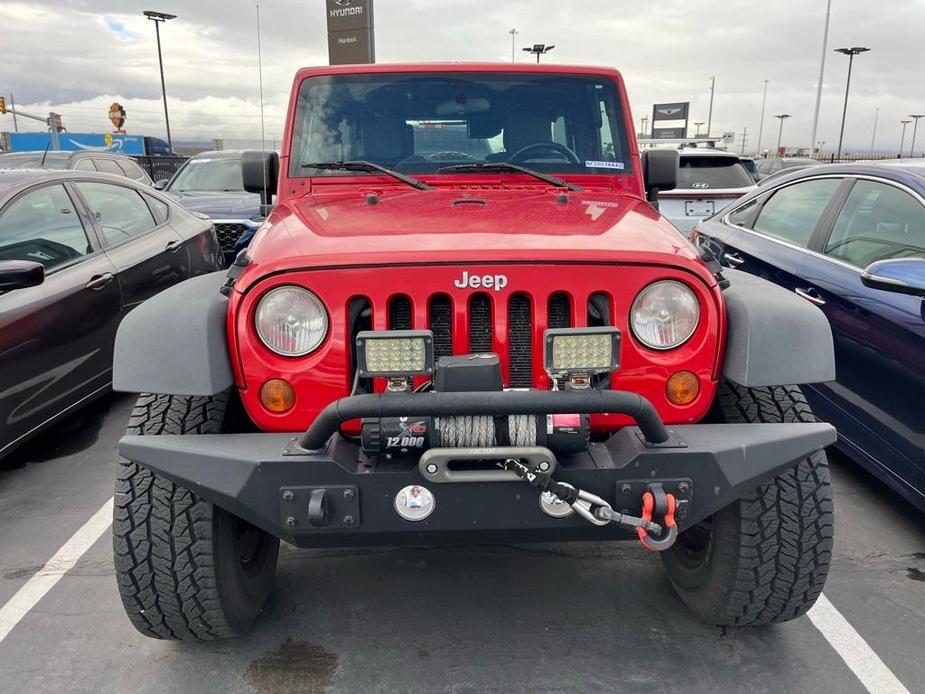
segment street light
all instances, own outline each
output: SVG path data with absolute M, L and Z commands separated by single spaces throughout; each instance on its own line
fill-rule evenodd
M 761 154 L 761 144 L 763 133 L 763 126 L 765 114 L 766 99 L 767 95 L 768 80 L 764 80 L 764 87 L 761 114 L 759 122 L 759 128 L 758 139 L 756 147 L 756 150 L 759 155 Z
M 522 50 L 526 52 L 531 53 L 536 55 L 536 61 L 539 65 L 540 61 L 540 56 L 554 49 L 556 45 L 535 44 L 531 47 L 524 47 Z
M 777 151 L 779 157 L 780 153 L 782 138 L 782 131 L 784 120 L 790 118 L 792 114 L 780 114 L 772 116 L 780 120 L 779 131 L 779 136 L 777 146 Z
M 916 139 L 917 129 L 918 120 L 925 117 L 925 114 L 910 114 L 909 118 L 915 119 L 913 131 L 912 140 L 910 151 L 910 156 L 914 158 L 914 148 Z
M 907 125 L 913 121 L 909 120 L 902 120 L 899 122 L 903 125 L 902 130 L 901 141 L 899 151 L 899 156 L 901 159 L 902 155 L 904 146 L 904 141 Z
M 159 24 L 176 18 L 176 15 L 166 13 L 158 11 L 147 10 L 143 12 L 144 16 L 155 23 L 161 84 L 168 144 L 168 150 L 173 153 L 171 133 L 170 131 L 168 109 L 164 76 L 161 46 L 159 32 Z
M 846 116 L 853 60 L 853 56 L 870 51 L 867 47 L 857 47 L 835 49 L 835 51 L 843 54 L 849 56 L 849 64 L 846 85 L 845 96 L 837 154 L 837 159 L 841 158 L 843 138 Z
M 520 32 L 515 28 L 511 28 L 508 32 L 512 38 L 512 63 L 515 62 L 515 45 L 516 37 Z

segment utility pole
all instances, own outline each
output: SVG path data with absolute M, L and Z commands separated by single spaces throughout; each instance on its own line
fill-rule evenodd
M 743 128 L 741 146 L 741 154 L 745 155 L 748 132 L 747 123 Z
M 854 56 L 870 50 L 869 48 L 857 46 L 856 47 L 835 49 L 835 51 L 843 54 L 849 56 L 849 62 L 843 111 L 837 154 L 837 160 L 841 160 L 843 137 L 845 125 L 849 92 L 850 88 L 851 75 L 853 60 Z
M 916 138 L 918 121 L 925 116 L 925 114 L 910 114 L 909 117 L 915 120 L 914 124 L 911 147 L 910 150 L 910 156 L 914 158 L 914 150 Z
M 761 143 L 763 132 L 763 126 L 765 114 L 766 98 L 767 96 L 768 80 L 764 80 L 764 89 L 762 102 L 761 115 L 759 123 L 759 128 L 757 144 L 756 146 L 759 157 L 761 153 Z
M 515 28 L 511 28 L 508 32 L 512 38 L 512 63 L 516 62 L 515 57 L 515 47 L 516 37 L 520 32 Z
M 912 120 L 902 120 L 899 122 L 903 125 L 902 130 L 901 141 L 899 151 L 899 158 L 901 158 L 903 153 L 904 145 L 904 140 L 907 126 Z
M 10 99 L 10 104 L 9 109 L 13 116 L 14 132 L 18 132 L 18 125 L 17 118 L 15 110 L 15 105 L 14 98 L 12 92 L 10 92 L 9 101 Z
M 880 108 L 878 106 L 875 111 L 875 117 L 872 136 L 870 151 L 870 155 L 873 155 L 874 151 L 879 115 Z
M 176 15 L 155 11 L 147 10 L 143 12 L 144 16 L 155 23 L 159 65 L 166 127 L 168 146 L 168 150 L 173 154 L 172 141 L 169 122 L 168 108 L 165 84 L 159 28 L 159 24 L 176 18 Z
M 819 76 L 817 84 L 817 89 L 812 131 L 810 142 L 814 143 L 816 140 L 821 103 L 822 92 L 825 64 L 827 49 L 827 42 L 830 20 L 831 4 L 831 0 L 827 0 L 827 4 L 824 28 L 823 39 Z
M 779 119 L 780 123 L 779 130 L 779 136 L 777 146 L 777 156 L 780 156 L 780 152 L 782 140 L 782 131 L 784 120 L 789 118 L 792 116 L 789 114 L 781 114 L 779 115 L 775 115 L 774 117 Z
M 710 98 L 708 116 L 707 127 L 707 131 L 706 136 L 710 137 L 711 130 L 712 116 L 713 106 L 715 87 L 715 76 L 711 77 Z

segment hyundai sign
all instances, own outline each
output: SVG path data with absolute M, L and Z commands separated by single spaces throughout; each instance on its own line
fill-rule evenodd
M 333 65 L 344 64 L 362 64 L 375 62 L 373 10 L 373 0 L 326 0 L 326 8 L 329 55 L 329 63 Z

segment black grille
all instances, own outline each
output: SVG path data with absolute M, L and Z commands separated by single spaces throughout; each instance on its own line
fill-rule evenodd
M 509 370 L 510 387 L 532 387 L 533 383 L 532 370 L 532 335 L 531 302 L 528 296 L 523 294 L 515 294 L 510 299 L 508 309 Z
M 214 226 L 219 243 L 223 251 L 228 251 L 233 250 L 236 243 L 243 233 L 250 228 L 242 223 L 215 223 Z
M 429 323 L 434 339 L 434 352 L 435 358 L 452 355 L 452 306 L 450 298 L 446 295 L 436 295 L 429 300 Z
M 547 317 L 548 327 L 553 329 L 568 328 L 572 326 L 571 304 L 567 295 L 560 292 L 550 296 L 548 303 L 548 310 Z
M 611 326 L 611 308 L 610 297 L 606 294 L 599 292 L 591 295 L 588 299 L 587 312 L 588 310 L 588 327 Z
M 469 352 L 474 353 L 486 353 L 492 351 L 492 313 L 491 302 L 488 296 L 484 294 L 476 294 L 469 299 Z
M 409 330 L 413 329 L 412 316 L 412 308 L 410 299 L 406 296 L 394 296 L 389 303 L 389 329 L 396 330 Z

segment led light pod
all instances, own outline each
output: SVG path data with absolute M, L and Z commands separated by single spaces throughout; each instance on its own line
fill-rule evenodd
M 619 368 L 620 331 L 616 327 L 600 327 L 549 329 L 544 332 L 544 367 L 552 378 L 565 378 L 574 374 L 582 374 L 589 375 L 612 372 Z
M 357 336 L 357 360 L 360 377 L 405 377 L 432 374 L 434 369 L 433 335 L 431 331 L 362 331 Z

